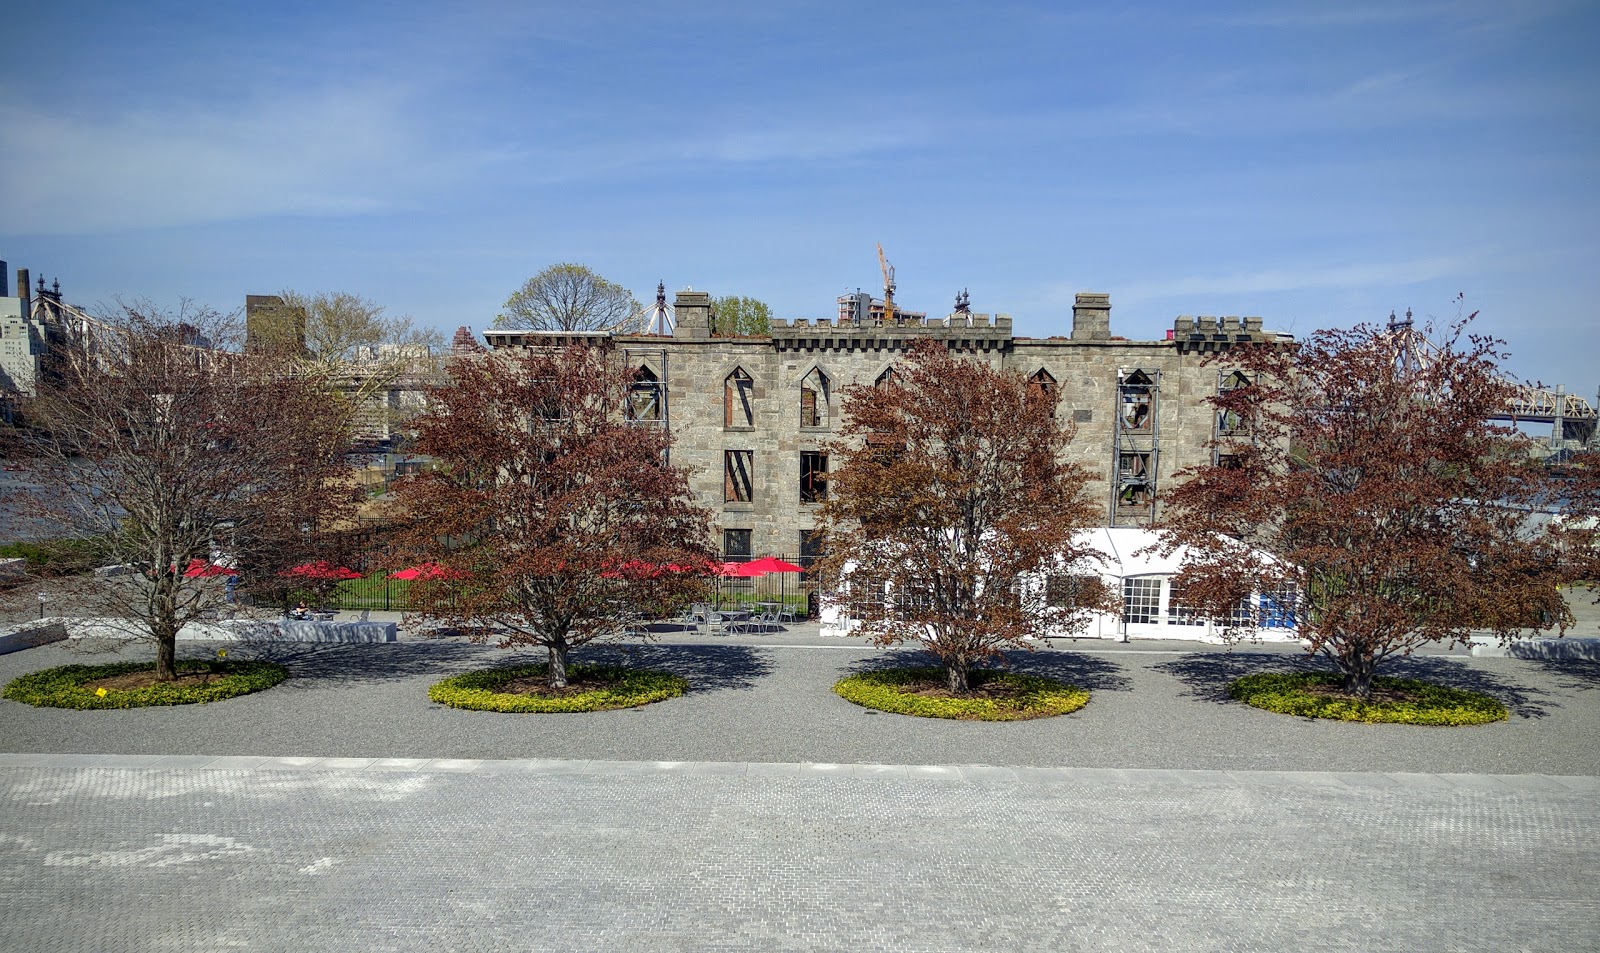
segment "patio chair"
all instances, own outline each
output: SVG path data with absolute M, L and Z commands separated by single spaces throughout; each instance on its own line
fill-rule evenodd
M 792 624 L 797 622 L 797 616 L 795 611 L 791 607 L 789 602 L 785 601 L 774 613 L 774 621 L 781 624 L 786 621 Z
M 765 607 L 758 616 L 746 624 L 744 631 L 751 631 L 757 628 L 763 633 L 774 631 L 782 631 L 782 626 L 779 620 L 782 611 L 775 607 Z

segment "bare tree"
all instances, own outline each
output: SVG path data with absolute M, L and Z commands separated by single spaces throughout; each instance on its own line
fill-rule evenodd
M 415 362 L 443 349 L 444 337 L 437 329 L 419 327 L 411 316 L 388 317 L 382 305 L 353 293 L 343 291 L 308 293 L 286 290 L 279 294 L 287 307 L 299 311 L 305 318 L 305 349 L 313 360 L 335 365 Z
M 967 692 L 970 666 L 1047 630 L 1080 628 L 1108 595 L 1097 580 L 1096 554 L 1075 538 L 1095 522 L 1097 512 L 1086 495 L 1087 473 L 1063 458 L 1074 431 L 1071 423 L 1052 415 L 1055 394 L 1031 387 L 1020 374 L 999 372 L 979 361 L 952 356 L 941 342 L 920 341 L 889 383 L 845 389 L 843 441 L 832 451 L 845 462 L 827 477 L 827 500 L 819 514 L 829 549 L 820 571 L 842 581 L 852 616 L 878 645 L 913 642 L 940 657 L 951 693 Z M 1075 585 L 1040 584 L 1052 576 Z
M 1456 643 L 1478 628 L 1509 638 L 1521 628 L 1570 625 L 1571 616 L 1556 586 L 1573 575 L 1579 564 L 1562 556 L 1559 537 L 1528 519 L 1528 513 L 1556 498 L 1551 472 L 1528 458 L 1525 437 L 1490 420 L 1504 409 L 1514 387 L 1499 373 L 1503 342 L 1465 334 L 1470 317 L 1451 326 L 1440 352 L 1418 366 L 1401 360 L 1386 330 L 1370 326 L 1318 332 L 1296 348 L 1261 344 L 1237 349 L 1220 359 L 1243 376 L 1213 401 L 1231 425 L 1217 442 L 1218 464 L 1192 470 L 1167 496 L 1165 546 L 1188 545 L 1191 553 L 1177 579 L 1187 604 L 1217 619 L 1234 619 L 1231 638 L 1246 637 L 1261 620 L 1248 611 L 1250 593 L 1270 593 L 1277 612 L 1292 610 L 1311 653 L 1328 657 L 1343 672 L 1345 693 L 1369 698 L 1375 672 L 1383 662 L 1430 643 Z
M 216 572 L 220 561 L 238 571 L 242 592 L 278 588 L 277 572 L 314 552 L 320 530 L 348 517 L 355 502 L 342 457 L 347 441 L 344 415 L 326 399 L 319 385 L 287 357 L 231 351 L 238 339 L 231 321 L 211 311 L 184 308 L 174 315 L 135 303 L 93 326 L 85 337 L 52 350 L 34 411 L 40 429 L 34 434 L 33 478 L 43 489 L 30 491 L 27 504 L 50 525 L 96 541 L 96 548 L 124 571 L 113 578 L 79 577 L 51 584 L 61 597 L 117 619 L 131 637 L 150 639 L 157 647 L 157 679 L 174 679 L 175 641 L 178 632 L 232 595 Z
M 323 380 L 326 392 L 341 404 L 357 436 L 369 438 L 392 437 L 409 428 L 409 422 L 421 409 L 423 388 L 436 378 L 444 344 L 443 335 L 435 329 L 419 327 L 411 316 L 389 317 L 378 303 L 349 292 L 302 293 L 287 289 L 279 294 L 287 307 L 304 318 L 304 346 L 297 344 L 289 350 L 304 361 L 303 374 Z
M 411 593 L 422 617 L 479 634 L 498 633 L 502 645 L 535 645 L 548 649 L 550 686 L 565 687 L 568 652 L 590 642 L 624 633 L 630 613 L 654 617 L 669 612 L 704 586 L 699 575 L 710 561 L 708 513 L 693 502 L 685 471 L 665 464 L 669 436 L 663 428 L 627 419 L 625 408 L 633 381 L 627 370 L 611 365 L 602 351 L 578 347 L 555 351 L 497 352 L 483 359 L 452 362 L 449 383 L 432 392 L 430 410 L 418 419 L 418 449 L 440 461 L 439 470 L 407 479 L 398 486 L 399 507 L 411 524 L 399 540 L 399 560 L 438 564 L 434 578 L 416 582 Z
M 494 323 L 496 327 L 556 331 L 615 331 L 629 333 L 643 331 L 646 321 L 642 307 L 628 290 L 603 278 L 584 265 L 568 262 L 550 266 L 528 280 L 508 298 Z

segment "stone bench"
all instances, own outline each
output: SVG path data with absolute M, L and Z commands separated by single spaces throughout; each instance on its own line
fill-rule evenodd
M 65 640 L 68 636 L 67 626 L 63 619 L 48 618 L 14 625 L 0 630 L 0 655 L 6 654 L 49 643 Z
M 1545 638 L 1514 641 L 1506 646 L 1495 644 L 1474 644 L 1470 652 L 1474 657 L 1509 657 L 1527 659 L 1559 659 L 1600 661 L 1600 638 L 1564 638 L 1556 639 Z
M 303 621 L 284 619 L 233 619 L 211 622 L 192 622 L 178 632 L 177 641 L 374 643 L 398 641 L 398 626 L 393 622 L 329 621 Z M 73 638 L 100 638 L 124 640 L 139 636 L 131 623 L 108 619 L 74 619 L 66 628 L 66 636 Z

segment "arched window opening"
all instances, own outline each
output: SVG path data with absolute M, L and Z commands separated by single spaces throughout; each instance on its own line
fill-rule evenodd
M 820 369 L 814 368 L 802 379 L 800 398 L 800 423 L 802 427 L 830 427 L 829 405 L 830 401 L 830 380 Z
M 1031 395 L 1038 395 L 1046 400 L 1049 408 L 1049 414 L 1053 419 L 1056 415 L 1056 408 L 1058 389 L 1056 379 L 1042 368 L 1028 378 L 1028 390 Z
M 646 366 L 641 365 L 635 372 L 629 391 L 627 409 L 628 419 L 640 422 L 659 422 L 662 418 L 661 384 L 657 376 Z
M 737 368 L 724 379 L 725 428 L 745 428 L 754 426 L 753 409 L 753 378 L 741 368 Z

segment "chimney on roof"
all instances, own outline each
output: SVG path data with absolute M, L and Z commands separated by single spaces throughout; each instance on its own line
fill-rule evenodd
M 1109 329 L 1109 317 L 1110 307 L 1109 294 L 1091 293 L 1077 293 L 1073 309 L 1072 340 L 1079 341 L 1108 340 L 1110 336 Z
M 31 291 L 29 283 L 30 277 L 29 269 L 19 268 L 16 273 L 17 277 L 18 296 L 21 300 L 21 306 L 22 314 L 25 320 L 31 317 Z

